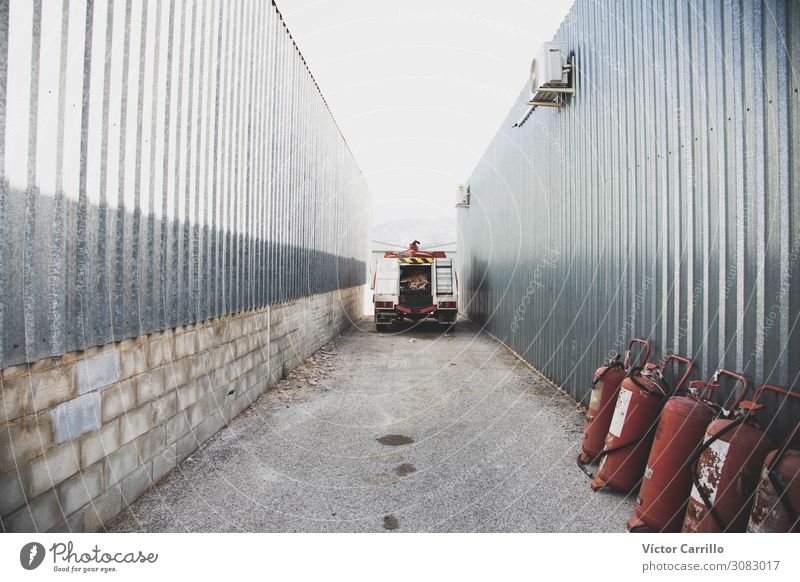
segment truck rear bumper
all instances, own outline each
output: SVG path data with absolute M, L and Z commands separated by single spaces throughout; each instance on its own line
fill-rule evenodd
M 375 310 L 375 323 L 380 324 L 391 324 L 396 318 L 396 313 L 392 310 Z
M 441 324 L 445 324 L 450 325 L 456 323 L 457 319 L 458 313 L 456 309 L 441 309 L 437 312 L 438 316 L 438 322 Z

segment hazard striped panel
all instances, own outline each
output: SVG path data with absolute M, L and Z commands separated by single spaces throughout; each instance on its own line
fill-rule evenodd
M 433 258 L 427 257 L 402 257 L 397 259 L 399 263 L 410 264 L 428 264 L 433 263 Z

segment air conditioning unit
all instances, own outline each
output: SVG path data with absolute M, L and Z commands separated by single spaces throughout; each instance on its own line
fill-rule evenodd
M 469 191 L 469 187 L 462 184 L 457 186 L 457 193 L 456 208 L 469 208 L 469 199 L 470 195 Z
M 513 127 L 521 127 L 537 107 L 553 107 L 559 109 L 565 105 L 565 95 L 575 95 L 575 58 L 568 55 L 566 43 L 553 41 L 544 43 L 538 52 L 531 65 L 530 80 L 530 98 L 523 116 Z
M 566 42 L 546 42 L 541 47 L 531 65 L 530 81 L 531 85 L 531 101 L 556 101 L 559 96 L 558 92 L 549 91 L 548 89 L 561 89 L 569 87 L 569 74 Z

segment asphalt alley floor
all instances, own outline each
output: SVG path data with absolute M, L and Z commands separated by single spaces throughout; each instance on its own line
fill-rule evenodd
M 377 334 L 371 321 L 366 319 L 325 348 L 206 443 L 148 493 L 114 519 L 110 531 L 263 532 L 588 532 L 621 531 L 633 511 L 633 498 L 607 491 L 590 492 L 588 479 L 576 465 L 584 415 L 574 402 L 472 323 L 460 320 L 454 333 L 443 334 L 434 322 L 409 326 L 393 333 Z

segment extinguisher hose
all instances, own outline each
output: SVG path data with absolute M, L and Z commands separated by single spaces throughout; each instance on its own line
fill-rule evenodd
M 632 368 L 628 375 L 628 376 L 633 383 L 643 391 L 654 396 L 662 397 L 670 394 L 671 390 L 665 378 L 662 377 L 659 379 L 661 384 L 663 384 L 663 391 L 654 390 L 638 380 L 637 373 L 643 369 L 640 367 L 638 368 Z
M 628 442 L 608 449 L 604 449 L 589 461 L 585 463 L 581 461 L 580 454 L 577 458 L 577 463 L 579 467 L 586 475 L 594 480 L 595 474 L 588 470 L 587 466 L 591 465 L 609 454 L 641 443 L 649 435 L 650 431 L 649 429 L 645 434 L 638 438 Z
M 723 436 L 746 421 L 750 413 L 748 412 L 738 419 L 734 420 L 706 441 L 700 445 L 691 458 L 689 465 L 693 483 L 700 495 L 706 507 L 714 520 L 720 531 L 725 532 L 727 528 L 722 519 L 704 488 L 699 481 L 699 475 L 697 469 L 700 457 L 704 451 L 711 447 L 711 445 Z
M 789 480 L 785 485 L 780 482 L 775 473 L 776 468 L 784 454 L 789 450 L 791 441 L 787 441 L 781 449 L 776 454 L 770 463 L 767 467 L 767 475 L 787 515 L 792 523 L 789 532 L 794 531 L 800 523 L 800 519 L 797 513 L 791 505 L 789 497 L 789 490 L 793 480 Z
M 593 479 L 595 475 L 586 469 L 587 466 L 595 463 L 602 458 L 614 452 L 635 446 L 648 439 L 651 434 L 655 429 L 658 423 L 657 422 L 663 408 L 664 402 L 662 402 L 656 416 L 656 421 L 653 422 L 646 432 L 637 438 L 622 444 L 609 448 L 605 448 L 588 462 L 584 463 L 580 460 L 580 455 L 578 456 L 577 461 L 578 465 L 586 475 Z
M 624 368 L 623 364 L 619 359 L 615 359 L 610 361 L 603 371 L 594 379 L 591 385 L 592 390 L 611 370 L 617 368 Z M 581 461 L 581 455 L 579 454 L 577 461 L 578 466 L 585 474 L 591 478 L 595 476 L 585 467 L 597 461 L 596 460 L 600 458 L 600 454 L 586 463 Z
M 591 387 L 593 388 L 612 370 L 618 367 L 623 369 L 623 363 L 618 360 L 614 360 L 608 364 L 598 377 L 593 380 Z
M 641 436 L 628 442 L 609 448 L 605 448 L 593 458 L 589 461 L 585 463 L 581 461 L 581 455 L 578 456 L 576 460 L 578 467 L 589 477 L 594 480 L 595 474 L 588 470 L 587 466 L 595 463 L 599 460 L 611 453 L 637 445 L 647 439 L 655 429 L 662 410 L 667 400 L 663 399 L 659 406 L 655 421 L 651 425 Z M 667 394 L 652 390 L 643 385 L 635 378 L 635 374 L 643 369 L 640 367 L 631 368 L 628 375 L 634 383 L 644 391 L 655 396 L 662 397 Z M 669 394 L 669 388 L 664 379 L 661 379 L 665 386 L 665 392 Z M 598 380 L 603 376 L 601 375 Z

